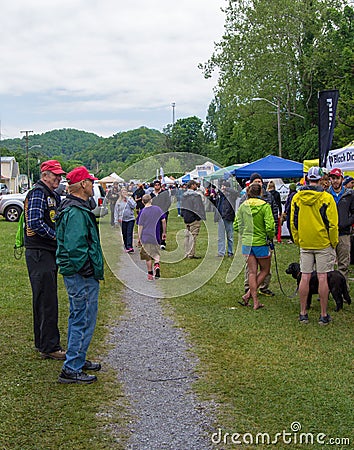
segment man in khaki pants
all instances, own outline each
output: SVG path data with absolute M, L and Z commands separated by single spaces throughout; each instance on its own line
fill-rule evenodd
M 300 269 L 302 274 L 299 286 L 300 307 L 299 322 L 305 324 L 309 322 L 307 310 L 307 300 L 312 272 L 317 269 L 318 289 L 321 313 L 318 323 L 322 325 L 328 325 L 332 320 L 327 311 L 329 290 L 327 279 L 327 273 L 333 270 L 336 256 L 335 249 L 338 243 L 338 215 L 336 205 L 332 195 L 325 191 L 320 184 L 322 176 L 322 170 L 318 167 L 311 167 L 308 172 L 307 177 L 308 184 L 300 189 L 293 197 L 291 207 L 291 232 L 294 239 L 294 243 L 300 247 Z
M 188 182 L 187 189 L 182 198 L 181 212 L 186 226 L 185 243 L 185 257 L 191 259 L 200 259 L 200 257 L 195 255 L 196 240 L 201 226 L 201 221 L 206 219 L 205 209 L 202 198 L 196 191 L 197 189 L 197 182 L 193 180 Z

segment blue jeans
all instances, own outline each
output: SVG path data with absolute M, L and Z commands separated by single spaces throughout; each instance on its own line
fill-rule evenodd
M 181 201 L 179 200 L 177 200 L 177 208 L 178 216 L 181 216 Z
M 231 221 L 224 219 L 222 219 L 218 221 L 218 254 L 221 255 L 225 255 L 226 248 L 225 245 L 225 231 L 226 233 L 228 249 L 228 253 L 229 255 L 233 254 L 233 221 Z
M 92 277 L 85 278 L 78 274 L 70 276 L 64 276 L 64 282 L 68 293 L 70 308 L 70 313 L 68 321 L 68 344 L 66 354 L 66 359 L 63 366 L 64 370 L 70 373 L 77 373 L 81 372 L 86 359 L 86 354 L 94 332 L 96 322 L 98 306 L 99 282 Z
M 130 220 L 132 221 L 122 221 L 121 225 L 123 240 L 125 249 L 128 249 L 133 248 L 133 235 L 135 220 Z

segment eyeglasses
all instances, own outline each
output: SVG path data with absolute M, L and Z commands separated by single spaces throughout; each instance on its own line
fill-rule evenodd
M 62 174 L 57 174 L 51 171 L 49 171 L 51 175 L 53 175 L 55 177 L 62 178 Z

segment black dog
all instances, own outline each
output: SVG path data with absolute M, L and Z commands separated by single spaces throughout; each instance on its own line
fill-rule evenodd
M 348 291 L 346 281 L 344 277 L 339 271 L 335 270 L 327 273 L 327 279 L 330 293 L 331 293 L 335 301 L 336 305 L 335 311 L 339 312 L 338 311 L 343 308 L 343 303 L 344 299 L 348 304 L 351 304 L 351 298 Z M 313 271 L 311 275 L 309 288 L 309 292 L 307 300 L 307 309 L 309 309 L 311 305 L 312 294 L 318 294 L 318 281 L 317 272 Z M 286 270 L 286 274 L 291 274 L 293 278 L 297 280 L 298 287 L 301 279 L 300 264 L 295 262 L 290 264 Z

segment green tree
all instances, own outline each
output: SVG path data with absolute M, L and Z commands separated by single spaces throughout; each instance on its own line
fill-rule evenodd
M 352 57 L 353 41 L 353 9 L 343 0 L 256 0 L 229 0 L 226 9 L 225 35 L 216 46 L 214 53 L 208 62 L 202 66 L 206 78 L 217 68 L 219 72 L 219 79 L 214 102 L 208 113 L 207 121 L 209 135 L 216 135 L 220 152 L 235 158 L 233 162 L 245 162 L 237 158 L 257 159 L 267 153 L 278 153 L 276 109 L 264 101 L 252 101 L 253 98 L 264 98 L 280 106 L 283 155 L 298 158 L 305 153 L 317 157 L 317 142 L 313 138 L 312 128 L 317 128 L 317 90 L 339 87 L 341 95 L 338 111 L 343 114 L 344 106 L 353 102 L 353 61 Z M 303 148 L 305 142 L 313 148 Z M 309 133 L 308 139 L 302 139 Z
M 178 121 L 173 126 L 169 126 L 163 129 L 169 143 L 168 146 L 170 151 L 202 154 L 205 149 L 206 139 L 203 130 L 203 123 L 201 119 L 195 116 L 185 118 L 176 120 Z

